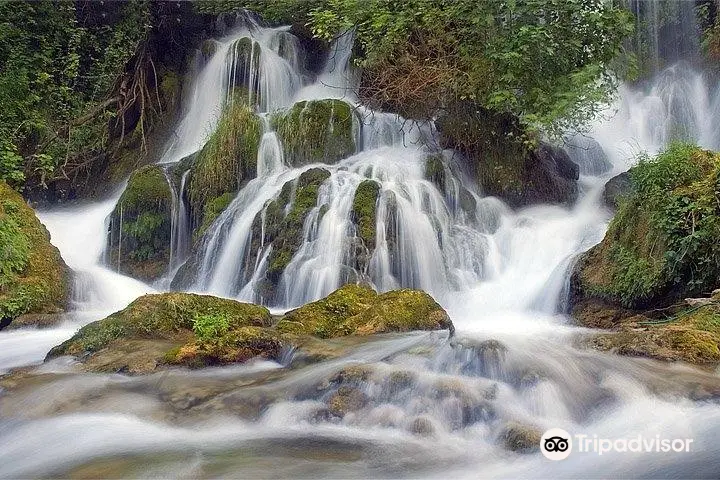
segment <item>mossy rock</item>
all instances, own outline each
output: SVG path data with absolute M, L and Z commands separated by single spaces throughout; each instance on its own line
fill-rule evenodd
M 111 215 L 111 225 L 107 248 L 110 255 L 110 266 L 125 274 L 147 281 L 159 278 L 167 271 L 169 263 L 171 232 L 171 218 L 173 195 L 164 171 L 158 165 L 148 165 L 137 170 L 132 174 L 124 191 Z
M 353 333 L 363 335 L 392 332 L 406 332 L 418 330 L 436 330 L 447 329 L 455 331 L 447 312 L 428 294 L 420 290 L 402 289 L 388 292 L 378 295 L 369 308 L 348 321 L 348 326 L 355 327 Z
M 276 330 L 264 327 L 250 326 L 231 328 L 226 332 L 218 337 L 207 340 L 198 339 L 168 353 L 164 358 L 170 363 L 194 367 L 244 362 L 250 359 L 258 357 L 273 360 L 279 359 L 285 346 L 286 342 Z
M 353 132 L 354 123 L 352 107 L 347 103 L 340 100 L 328 100 L 299 101 L 289 111 L 275 114 L 272 118 L 272 123 L 283 146 L 286 161 L 296 167 L 314 163 L 323 163 L 332 164 L 353 154 L 356 148 Z
M 446 173 L 442 154 L 435 154 L 427 157 L 425 165 L 425 178 L 435 184 L 440 191 L 444 193 L 445 191 Z
M 329 338 L 351 334 L 364 335 L 392 332 L 406 332 L 416 330 L 425 330 L 454 329 L 449 317 L 442 307 L 435 302 L 430 295 L 422 291 L 406 289 L 393 291 L 378 295 L 372 288 L 362 285 L 349 284 L 344 286 L 322 299 L 289 312 L 278 322 L 277 329 L 282 332 L 313 335 L 323 338 Z
M 578 193 L 579 168 L 564 150 L 540 141 L 535 149 L 527 149 L 526 130 L 514 116 L 485 109 L 472 102 L 466 101 L 449 105 L 436 121 L 441 147 L 457 150 L 469 159 L 474 168 L 480 189 L 484 194 L 498 197 L 513 207 L 517 208 L 539 203 L 570 204 L 576 200 Z
M 193 332 L 196 319 L 202 316 L 221 316 L 226 319 L 230 329 L 250 326 L 265 327 L 270 325 L 272 319 L 268 310 L 264 307 L 211 296 L 182 293 L 166 293 L 141 296 L 124 309 L 104 319 L 84 326 L 73 337 L 50 351 L 49 357 L 64 355 L 78 355 L 96 352 L 108 346 L 117 339 L 160 339 L 167 340 L 184 339 Z
M 269 256 L 267 276 L 272 285 L 277 285 L 284 270 L 302 245 L 303 238 L 302 234 L 304 224 L 311 210 L 317 206 L 319 189 L 323 182 L 331 175 L 327 170 L 319 168 L 312 168 L 302 173 L 298 179 L 295 189 L 295 197 L 288 213 L 282 220 L 278 228 L 273 225 L 277 222 L 284 211 L 284 194 L 289 193 L 289 189 L 283 188 L 278 202 L 273 206 L 272 215 L 268 223 L 270 231 L 274 232 L 272 251 Z
M 50 235 L 21 196 L 7 185 L 4 181 L 0 181 L 0 329 L 22 314 L 45 314 L 58 313 L 64 309 L 68 300 L 70 270 L 62 259 L 58 250 L 50 242 Z
M 244 183 L 255 177 L 257 172 L 257 154 L 263 130 L 262 120 L 258 117 L 241 97 L 238 93 L 233 97 L 233 101 L 225 107 L 215 131 L 198 155 L 193 164 L 188 189 L 188 194 L 191 212 L 200 232 L 195 234 L 196 240 L 229 203 L 229 201 Z
M 682 309 L 670 318 L 662 319 L 652 319 L 642 315 L 637 315 L 624 320 L 620 325 L 618 331 L 594 335 L 589 339 L 588 344 L 594 348 L 623 355 L 646 357 L 668 361 L 682 361 L 694 364 L 715 367 L 720 361 L 720 302 L 712 301 L 701 306 Z
M 230 87 L 235 88 L 242 92 L 241 99 L 251 106 L 259 105 L 264 112 L 267 106 L 262 104 L 264 99 L 260 98 L 260 77 L 257 73 L 259 69 L 261 50 L 260 44 L 248 37 L 243 37 L 233 42 L 228 51 L 227 56 L 228 63 L 233 69 L 230 73 Z
M 539 450 L 540 442 L 543 433 L 536 427 L 516 422 L 510 422 L 502 428 L 499 438 L 504 447 L 508 450 L 520 453 L 531 453 Z
M 376 217 L 377 203 L 380 191 L 380 185 L 376 182 L 372 180 L 364 180 L 357 187 L 353 201 L 351 213 L 353 222 L 356 226 L 358 237 L 362 239 L 365 247 L 370 252 L 375 249 L 376 231 Z
M 289 312 L 283 317 L 277 325 L 277 329 L 281 332 L 288 333 L 313 335 L 322 338 L 329 338 L 346 335 L 352 333 L 353 329 L 345 325 L 349 319 L 362 313 L 370 307 L 377 296 L 376 292 L 370 287 L 363 285 L 348 284 L 333 292 L 323 299 L 305 305 Z
M 720 197 L 720 155 L 690 145 L 674 144 L 654 159 L 644 158 L 630 173 L 632 187 L 622 202 L 602 242 L 586 253 L 577 264 L 573 276 L 573 295 L 575 304 L 587 298 L 598 298 L 610 303 L 636 309 L 655 307 L 683 298 L 710 292 L 720 284 Z

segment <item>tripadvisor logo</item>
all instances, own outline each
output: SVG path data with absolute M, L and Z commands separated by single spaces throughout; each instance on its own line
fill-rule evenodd
M 540 442 L 540 449 L 543 455 L 547 458 L 554 461 L 566 459 L 572 451 L 572 440 L 571 436 L 567 431 L 557 428 L 553 428 L 546 431 L 542 436 Z
M 546 431 L 542 436 L 540 442 L 540 450 L 545 457 L 553 461 L 562 460 L 568 457 L 575 446 L 575 451 L 579 453 L 593 453 L 599 456 L 609 452 L 626 453 L 648 453 L 653 452 L 672 453 L 690 452 L 691 446 L 694 440 L 677 438 L 673 439 L 663 438 L 658 435 L 651 437 L 646 437 L 642 435 L 637 435 L 632 437 L 611 439 L 607 438 L 601 438 L 596 435 L 577 434 L 573 436 L 566 431 L 558 428 L 553 428 Z

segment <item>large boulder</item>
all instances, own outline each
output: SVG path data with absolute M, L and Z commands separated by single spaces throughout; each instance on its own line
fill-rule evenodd
M 329 338 L 351 334 L 364 335 L 392 332 L 405 332 L 415 330 L 433 330 L 448 329 L 453 332 L 454 328 L 449 317 L 443 308 L 435 302 L 431 296 L 422 291 L 405 289 L 378 294 L 369 286 L 348 284 L 335 291 L 325 298 L 288 312 L 278 324 L 278 330 L 285 333 L 312 335 L 324 338 Z
M 532 149 L 527 148 L 529 136 L 516 117 L 487 110 L 471 102 L 462 102 L 451 106 L 439 116 L 436 122 L 441 146 L 459 151 L 468 159 L 476 174 L 481 191 L 485 194 L 499 197 L 511 206 L 517 208 L 539 203 L 571 204 L 577 199 L 578 191 L 579 167 L 571 159 L 565 150 L 541 141 Z
M 612 165 L 609 161 L 605 152 L 600 144 L 592 138 L 582 135 L 577 135 L 566 139 L 564 147 L 572 161 L 578 165 L 581 174 L 594 176 L 601 175 L 611 170 Z
M 355 153 L 356 149 L 354 134 L 354 113 L 352 107 L 343 100 L 324 100 L 302 101 L 297 103 L 288 111 L 275 114 L 272 118 L 272 123 L 283 146 L 286 161 L 296 167 L 314 163 L 321 163 L 332 164 Z
M 602 242 L 582 256 L 575 267 L 572 284 L 575 303 L 591 297 L 629 308 L 644 308 L 671 303 L 678 299 L 713 291 L 720 283 L 720 196 L 719 192 L 720 155 L 688 145 L 676 144 L 653 159 L 644 159 L 631 171 L 632 189 L 620 207 Z
M 107 249 L 110 266 L 120 272 L 145 281 L 155 280 L 167 272 L 169 264 L 171 234 L 173 194 L 164 171 L 158 165 L 149 165 L 136 170 L 131 176 L 124 191 L 111 215 L 110 230 Z
M 617 209 L 621 200 L 622 199 L 629 196 L 632 190 L 632 182 L 630 172 L 628 171 L 615 176 L 606 182 L 603 192 L 603 199 L 608 208 Z
M 270 326 L 272 320 L 269 311 L 264 307 L 211 296 L 182 293 L 166 293 L 141 296 L 124 309 L 102 320 L 89 324 L 82 328 L 71 338 L 50 351 L 48 358 L 64 355 L 73 355 L 82 358 L 92 371 L 129 371 L 133 373 L 148 373 L 163 364 L 182 364 L 190 366 L 200 366 L 244 360 L 253 356 L 265 354 L 273 359 L 279 354 L 278 345 L 267 343 L 269 336 L 277 339 L 277 335 L 264 335 L 265 328 Z
M 58 250 L 50 242 L 50 235 L 21 196 L 4 182 L 0 180 L 0 329 L 22 314 L 55 314 L 65 309 L 68 298 L 70 270 L 63 261 Z

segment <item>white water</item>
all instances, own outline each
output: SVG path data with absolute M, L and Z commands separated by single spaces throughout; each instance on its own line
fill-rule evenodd
M 386 114 L 362 115 L 361 151 L 328 169 L 332 176 L 322 185 L 318 205 L 306 224 L 303 244 L 281 280 L 274 305 L 289 307 L 322 296 L 339 285 L 346 270 L 351 196 L 361 179 L 372 178 L 381 185 L 375 250 L 364 273 L 381 291 L 405 285 L 429 290 L 447 308 L 457 328 L 457 341 L 449 344 L 441 333 L 393 337 L 353 349 L 340 359 L 297 370 L 282 369 L 275 363 L 133 378 L 116 375 L 81 375 L 61 359 L 40 367 L 45 379 L 9 389 L 0 406 L 0 444 L 4 446 L 0 477 L 62 476 L 88 465 L 90 476 L 368 477 L 477 477 L 716 476 L 719 469 L 715 439 L 720 432 L 720 410 L 715 403 L 696 403 L 686 397 L 693 384 L 718 386 L 718 377 L 689 369 L 575 349 L 572 342 L 583 331 L 556 314 L 572 257 L 600 240 L 610 215 L 598 202 L 603 183 L 612 175 L 627 169 L 638 151 L 658 152 L 681 124 L 700 144 L 718 146 L 718 96 L 714 84 L 692 69 L 674 67 L 640 90 L 623 89 L 613 117 L 597 123 L 592 132 L 614 167 L 600 176 L 582 176 L 580 200 L 572 207 L 535 206 L 514 213 L 499 201 L 468 192 L 478 205 L 473 216 L 457 207 L 462 176 L 446 161 L 446 194 L 424 178 L 425 149 L 420 131 Z M 0 370 L 35 363 L 79 325 L 105 315 L 152 289 L 102 266 L 106 219 L 120 193 L 108 202 L 39 213 L 68 264 L 77 272 L 75 300 L 78 312 L 61 328 L 0 332 Z M 261 144 L 257 178 L 248 183 L 206 236 L 204 256 L 196 289 L 255 299 L 253 284 L 262 276 L 267 250 L 249 263 L 253 270 L 242 273 L 252 221 L 284 185 L 312 166 L 294 169 L 285 166 L 276 135 L 266 131 Z M 548 462 L 539 455 L 519 455 L 503 449 L 497 436 L 508 421 L 615 438 L 638 435 L 695 438 L 693 454 L 656 454 L 574 455 L 564 462 Z M 174 162 L 201 147 L 227 95 L 226 53 L 245 30 L 224 41 L 199 75 L 188 112 L 162 162 Z M 287 106 L 295 99 L 337 97 L 338 85 L 306 84 L 294 55 L 284 60 L 271 48 L 280 30 L 253 30 L 262 52 L 257 80 L 264 105 Z M 323 418 L 324 403 L 332 392 L 315 386 L 344 366 L 355 362 L 373 365 L 373 377 L 358 385 L 370 400 L 364 408 L 340 420 Z M 258 418 L 247 419 L 241 407 L 262 398 L 265 406 Z M 419 417 L 435 431 L 429 438 L 410 433 Z M 391 386 L 392 373 L 409 372 L 414 379 L 409 385 Z M 281 73 L 288 65 L 298 76 L 282 75 L 266 82 L 263 67 Z M 353 78 L 349 73 L 328 68 L 319 79 Z M 322 203 L 329 207 L 321 220 L 317 214 Z

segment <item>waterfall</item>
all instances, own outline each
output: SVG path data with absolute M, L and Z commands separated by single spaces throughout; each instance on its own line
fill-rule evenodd
M 191 240 L 191 231 L 189 217 L 186 204 L 186 184 L 190 173 L 190 169 L 185 170 L 182 174 L 180 180 L 179 188 L 175 186 L 175 183 L 168 173 L 166 168 L 164 171 L 172 193 L 171 216 L 171 230 L 169 272 L 170 279 L 187 258 L 190 252 Z
M 515 210 L 478 190 L 453 151 L 437 151 L 434 127 L 362 107 L 353 93 L 358 81 L 349 62 L 351 37 L 340 38 L 321 73 L 303 71 L 303 48 L 286 27 L 266 28 L 248 16 L 240 16 L 199 70 L 175 134 L 159 162 L 171 167 L 203 147 L 226 103 L 246 93 L 263 121 L 255 178 L 246 182 L 197 243 L 184 266 L 194 274 L 187 290 L 217 294 L 286 309 L 320 297 L 345 282 L 369 282 L 382 291 L 405 287 L 430 291 L 449 313 L 456 327 L 455 339 L 436 332 L 323 342 L 331 358 L 311 364 L 282 365 L 267 361 L 199 370 L 171 369 L 159 375 L 85 374 L 77 363 L 60 358 L 10 379 L 0 392 L 0 443 L 4 446 L 0 477 L 145 476 L 180 477 L 414 477 L 591 478 L 599 474 L 611 477 L 716 477 L 719 470 L 717 439 L 720 429 L 717 374 L 678 365 L 600 353 L 579 345 L 586 333 L 560 312 L 568 285 L 568 272 L 578 255 L 602 240 L 612 214 L 599 202 L 605 181 L 633 165 L 639 152 L 657 153 L 672 139 L 689 139 L 711 148 L 720 148 L 720 85 L 716 77 L 672 55 L 671 35 L 655 2 L 632 2 L 630 7 L 641 12 L 652 40 L 654 71 L 645 81 L 621 86 L 618 100 L 592 124 L 587 137 L 568 136 L 568 149 L 581 168 L 578 200 L 571 206 L 537 205 Z M 88 322 L 102 318 L 153 288 L 107 269 L 101 261 L 107 230 L 106 220 L 123 192 L 121 187 L 110 200 L 38 212 L 76 278 L 73 319 L 56 329 L 0 332 L 0 371 L 41 362 L 48 350 Z M 271 119 L 301 101 L 337 98 L 352 106 L 354 150 L 335 162 L 294 166 Z M 594 454 L 575 452 L 561 463 L 507 449 L 514 433 L 559 428 L 604 438 L 693 438 L 691 452 Z M 308 176 L 316 179 L 314 201 L 293 233 L 298 245 L 270 289 L 268 277 L 279 248 L 272 231 L 291 215 Z M 188 242 L 183 199 L 190 173 L 173 171 L 182 175 L 174 195 L 171 268 L 179 266 Z M 358 188 L 370 180 L 376 188 L 373 237 L 363 237 L 353 206 Z M 340 418 L 328 409 L 339 390 L 350 391 L 362 406 Z M 680 31 L 691 32 L 694 24 L 682 16 Z

